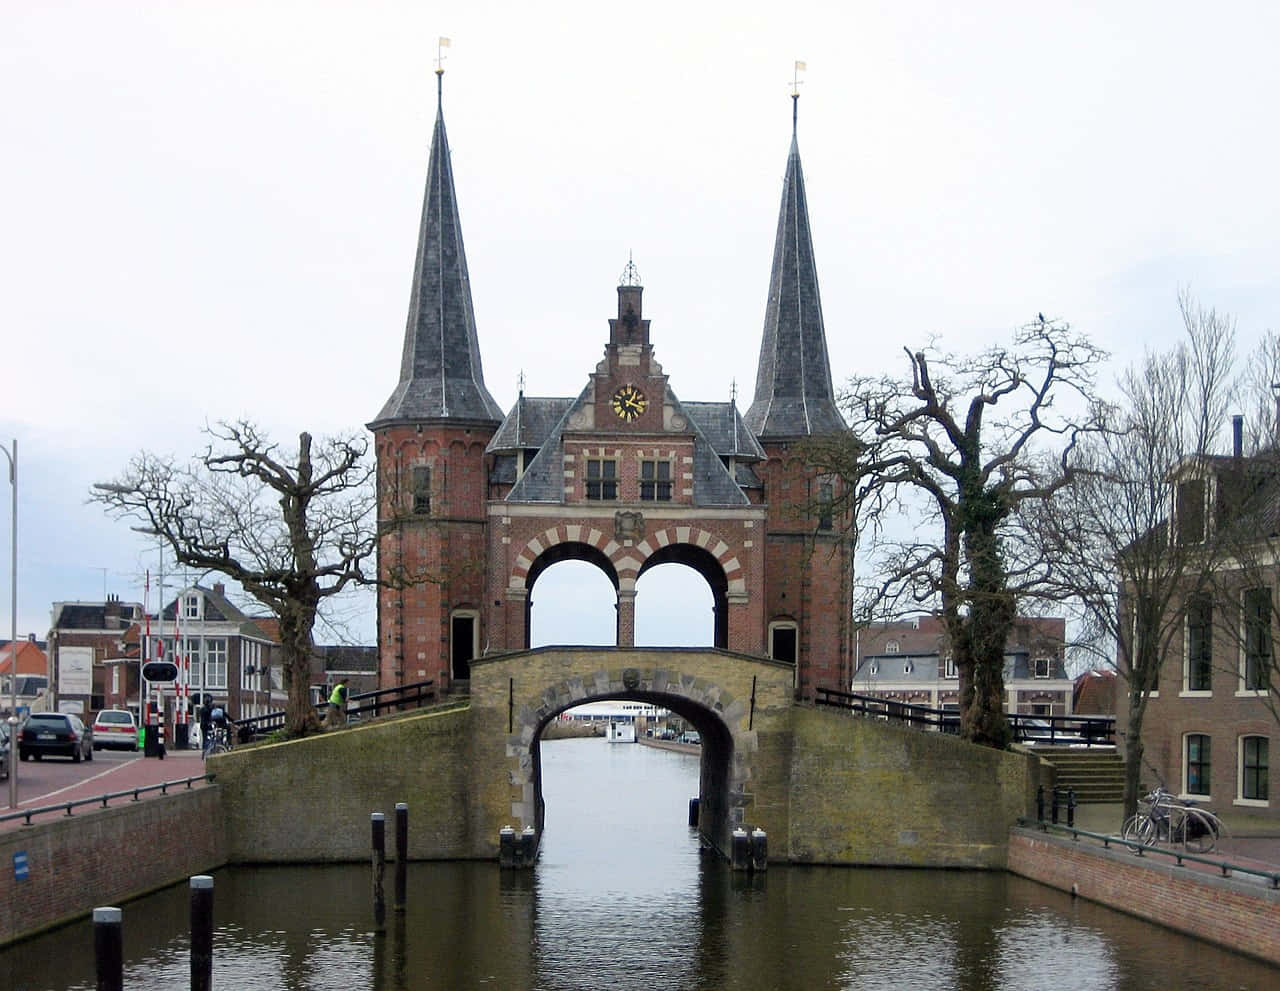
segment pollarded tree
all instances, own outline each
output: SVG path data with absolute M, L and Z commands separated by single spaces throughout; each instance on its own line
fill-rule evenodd
M 1094 399 L 1094 373 L 1107 355 L 1061 323 L 1042 319 L 1017 331 L 1011 344 L 962 359 L 931 350 L 907 351 L 908 378 L 854 378 L 840 398 L 851 428 L 850 436 L 814 445 L 810 453 L 818 470 L 837 475 L 864 553 L 870 554 L 874 581 L 860 584 L 865 617 L 939 609 L 958 673 L 962 736 L 975 742 L 1003 748 L 1011 735 L 1004 714 L 1003 656 L 1020 597 L 1038 588 L 1049 565 L 1021 535 L 1019 515 L 1027 504 L 1047 499 L 1070 480 L 1069 455 L 1081 434 L 1101 429 Z M 913 535 L 906 540 L 891 536 L 905 530 Z
M 181 564 L 204 571 L 218 572 L 237 582 L 279 620 L 284 681 L 288 694 L 286 729 L 290 735 L 304 735 L 318 727 L 309 692 L 314 627 L 323 604 L 348 588 L 378 584 L 377 575 L 369 572 L 377 546 L 375 470 L 366 460 L 367 442 L 361 437 L 334 437 L 315 442 L 309 433 L 300 434 L 297 451 L 285 453 L 252 423 L 239 421 L 206 429 L 212 441 L 202 456 L 186 465 L 142 451 L 116 481 L 95 485 L 90 496 L 116 518 L 136 519 L 160 537 Z

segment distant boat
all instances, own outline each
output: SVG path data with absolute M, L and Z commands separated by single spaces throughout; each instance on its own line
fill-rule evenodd
M 635 724 L 630 721 L 621 722 L 611 721 L 607 724 L 606 733 L 606 739 L 611 743 L 636 743 Z

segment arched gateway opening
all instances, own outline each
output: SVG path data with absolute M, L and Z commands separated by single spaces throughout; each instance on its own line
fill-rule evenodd
M 663 707 L 681 716 L 698 730 L 702 740 L 698 790 L 700 805 L 699 831 L 708 843 L 727 854 L 731 830 L 737 826 L 782 827 L 776 816 L 786 807 L 785 786 L 775 748 L 779 726 L 791 709 L 793 667 L 770 660 L 708 648 L 635 648 L 548 647 L 479 659 L 473 666 L 471 709 L 476 728 L 475 785 L 489 811 L 483 829 L 495 837 L 504 825 L 541 831 L 544 825 L 540 748 L 542 730 L 565 710 L 596 700 L 633 700 Z
M 613 693 L 578 700 L 551 713 L 539 724 L 530 746 L 533 788 L 536 796 L 535 827 L 540 836 L 545 827 L 546 811 L 543 795 L 542 758 L 543 731 L 568 709 L 595 701 L 640 702 L 670 710 L 694 726 L 700 735 L 700 768 L 696 791 L 688 796 L 699 798 L 699 828 L 711 836 L 718 835 L 727 822 L 729 773 L 733 752 L 733 736 L 717 714 L 703 705 L 691 703 L 688 699 L 666 693 L 637 692 L 617 694 Z

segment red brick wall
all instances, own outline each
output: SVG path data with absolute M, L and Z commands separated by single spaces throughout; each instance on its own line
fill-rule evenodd
M 1014 873 L 1153 922 L 1275 964 L 1280 964 L 1280 892 L 1242 879 L 1224 878 L 1174 865 L 1169 858 L 1148 856 L 1140 858 L 1127 850 L 1107 849 L 1027 830 L 1012 830 L 1008 850 L 1008 869 Z
M 88 807 L 71 817 L 49 817 L 28 827 L 6 827 L 0 834 L 0 863 L 4 866 L 6 881 L 0 888 L 0 945 L 88 914 L 95 907 L 121 904 L 125 900 L 224 865 L 227 850 L 219 788 L 208 786 L 136 802 L 123 802 L 104 810 Z M 13 880 L 13 853 L 26 851 L 30 873 L 26 881 Z

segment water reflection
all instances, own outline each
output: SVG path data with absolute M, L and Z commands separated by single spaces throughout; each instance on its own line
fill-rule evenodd
M 424 991 L 485 988 L 551 991 L 610 988 L 771 991 L 879 988 L 1040 991 L 1135 991 L 1140 988 L 1272 989 L 1280 985 L 1279 971 L 1008 875 L 971 872 L 856 870 L 814 867 L 773 868 L 764 879 L 731 874 L 717 859 L 702 856 L 684 821 L 697 777 L 697 759 L 597 741 L 565 741 L 543 746 L 548 831 L 536 871 L 502 872 L 492 863 L 411 864 L 407 913 L 389 913 L 387 933 L 374 936 L 368 865 L 309 868 L 236 868 L 215 874 L 215 987 L 296 991 Z M 187 890 L 184 884 L 125 906 L 126 987 L 179 990 L 188 987 Z M 92 989 L 92 931 L 86 922 L 0 952 L 0 989 Z

